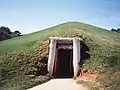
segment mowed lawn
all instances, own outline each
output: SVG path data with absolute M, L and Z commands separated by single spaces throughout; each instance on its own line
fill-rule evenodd
M 66 23 L 50 28 L 37 32 L 33 33 L 18 37 L 13 38 L 8 40 L 2 41 L 0 43 L 0 55 L 3 55 L 9 52 L 17 50 L 17 51 L 20 50 L 26 49 L 30 47 L 34 47 L 32 46 L 38 43 L 40 44 L 43 39 L 45 39 L 47 37 L 52 35 L 53 36 L 57 36 L 61 34 L 70 33 L 68 34 L 81 33 L 91 35 L 91 37 L 100 38 L 106 41 L 116 43 L 116 42 L 119 43 L 120 39 L 119 40 L 120 35 L 118 33 L 109 31 L 104 29 L 92 26 L 87 24 L 75 22 L 69 22 L 71 23 Z

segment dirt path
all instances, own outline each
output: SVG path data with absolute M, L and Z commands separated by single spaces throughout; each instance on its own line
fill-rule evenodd
M 30 89 L 27 90 L 89 90 L 81 85 L 77 84 L 75 80 L 71 79 L 53 79 L 43 84 L 37 86 Z

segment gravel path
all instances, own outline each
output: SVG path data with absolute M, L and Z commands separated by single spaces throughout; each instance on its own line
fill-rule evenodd
M 71 79 L 53 79 L 45 83 L 34 87 L 30 89 L 27 90 L 89 90 L 81 85 L 77 84 L 75 80 Z

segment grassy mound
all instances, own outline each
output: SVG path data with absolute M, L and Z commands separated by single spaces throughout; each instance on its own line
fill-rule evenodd
M 47 40 L 49 36 L 58 36 L 73 37 L 75 36 L 80 37 L 84 39 L 84 43 L 90 48 L 90 58 L 86 60 L 82 66 L 84 68 L 92 72 L 98 72 L 101 74 L 97 79 L 98 81 L 104 85 L 107 89 L 112 90 L 119 90 L 120 88 L 120 55 L 120 36 L 118 33 L 110 31 L 93 26 L 87 24 L 75 22 L 68 22 L 70 23 L 66 23 L 37 32 L 29 34 L 24 36 L 13 38 L 12 39 L 0 42 L 0 89 L 3 90 L 23 90 L 42 83 L 49 80 L 50 78 L 52 78 L 45 74 L 47 74 L 46 70 L 46 66 L 48 55 L 48 41 L 45 40 Z
M 41 44 L 43 45 L 39 45 L 43 48 L 43 47 L 45 48 L 41 50 L 41 48 L 39 47 L 34 48 L 34 49 L 22 51 L 9 53 L 3 57 L 1 59 L 0 66 L 1 64 L 0 71 L 0 90 L 27 90 L 25 89 L 30 88 L 34 86 L 45 82 L 51 79 L 52 78 L 48 75 L 47 74 L 47 65 L 46 67 L 47 62 L 48 50 L 45 46 L 47 45 L 45 44 Z M 42 50 L 46 51 L 43 53 L 42 53 L 43 51 Z

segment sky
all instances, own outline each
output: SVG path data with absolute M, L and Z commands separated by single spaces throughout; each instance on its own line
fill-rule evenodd
M 37 31 L 62 23 L 70 21 L 74 21 L 87 23 L 93 25 L 107 29 L 116 28 L 120 27 L 120 0 L 0 0 L 0 26 L 5 26 L 9 27 L 12 31 L 17 30 L 21 31 L 24 34 L 31 33 Z

